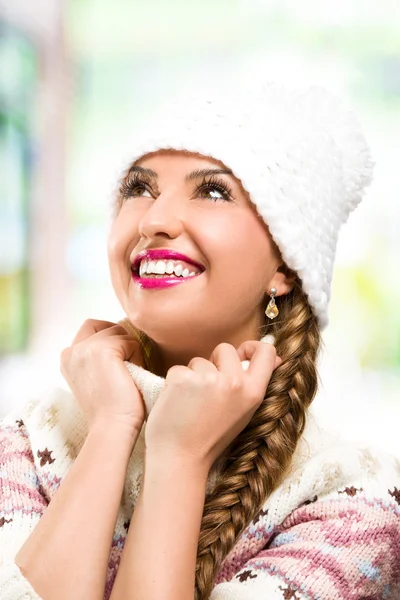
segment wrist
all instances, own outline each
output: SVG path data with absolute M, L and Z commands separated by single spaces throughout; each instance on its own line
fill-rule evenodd
M 117 441 L 119 445 L 130 445 L 132 449 L 139 435 L 141 430 L 138 426 L 118 418 L 107 418 L 103 416 L 97 416 L 89 426 L 89 434 L 100 436 L 102 439 L 107 440 Z
M 185 478 L 193 478 L 199 481 L 202 480 L 207 481 L 210 468 L 207 463 L 195 457 L 173 453 L 164 453 L 160 454 L 150 450 L 146 450 L 144 461 L 144 469 L 148 472 L 159 473 L 171 475 L 176 474 Z

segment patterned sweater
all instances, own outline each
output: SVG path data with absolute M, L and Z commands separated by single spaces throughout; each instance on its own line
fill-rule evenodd
M 400 460 L 363 443 L 341 441 L 339 434 L 319 428 L 313 413 L 309 410 L 306 428 L 295 451 L 290 471 L 284 481 L 268 498 L 259 514 L 250 522 L 221 566 L 209 600 L 400 600 Z M 15 556 L 38 522 L 79 452 L 88 433 L 86 419 L 73 395 L 64 389 L 53 389 L 8 414 L 0 422 L 0 600 L 41 600 L 14 562 Z M 131 517 L 137 500 L 143 472 L 145 422 L 130 458 L 110 552 L 104 600 L 109 599 L 118 568 Z M 126 363 L 150 411 L 165 381 L 139 367 Z M 209 476 L 207 491 L 211 490 L 218 480 L 218 470 Z

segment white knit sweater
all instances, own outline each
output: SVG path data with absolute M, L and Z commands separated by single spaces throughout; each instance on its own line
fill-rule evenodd
M 279 487 L 270 495 L 258 516 L 249 524 L 221 566 L 210 600 L 323 600 L 400 599 L 400 460 L 362 443 L 340 441 L 340 434 L 320 429 L 310 410 L 306 428 L 294 454 L 290 473 Z M 7 415 L 0 423 L 0 600 L 41 600 L 14 562 L 15 555 L 33 530 L 78 454 L 88 433 L 85 416 L 72 394 L 64 390 L 54 389 Z M 109 598 L 118 568 L 132 513 L 137 500 L 143 473 L 145 423 L 129 461 L 110 554 L 104 598 Z M 164 380 L 134 365 L 126 363 L 150 410 L 162 388 Z M 208 481 L 207 491 L 211 491 L 218 478 L 217 474 Z

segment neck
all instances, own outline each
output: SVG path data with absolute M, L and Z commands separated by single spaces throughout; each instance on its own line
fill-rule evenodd
M 233 332 L 216 332 L 216 335 L 207 339 L 202 336 L 201 344 L 198 343 L 200 337 L 193 334 L 189 340 L 183 340 L 176 336 L 173 343 L 161 341 L 155 341 L 150 337 L 150 356 L 151 356 L 149 368 L 155 375 L 165 378 L 169 370 L 172 366 L 179 365 L 187 366 L 192 359 L 196 357 L 200 357 L 209 360 L 216 347 L 223 342 L 231 344 L 234 348 L 238 348 L 242 343 L 248 340 L 260 340 L 265 322 L 265 317 L 258 322 L 245 324 L 241 329 Z

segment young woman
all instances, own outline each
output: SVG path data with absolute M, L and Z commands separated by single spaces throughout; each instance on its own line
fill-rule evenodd
M 332 95 L 316 86 L 300 91 L 266 82 L 247 92 L 178 100 L 133 147 L 135 152 L 118 189 L 108 247 L 111 281 L 126 318 L 118 323 L 87 320 L 61 355 L 61 370 L 72 392 L 54 390 L 2 419 L 0 437 L 0 595 L 2 599 L 221 600 L 349 600 L 400 598 L 400 461 L 363 443 L 339 441 L 339 436 L 319 428 L 309 408 L 317 390 L 317 361 L 321 330 L 326 326 L 334 257 L 339 229 L 360 200 L 372 177 L 372 161 L 356 118 Z

